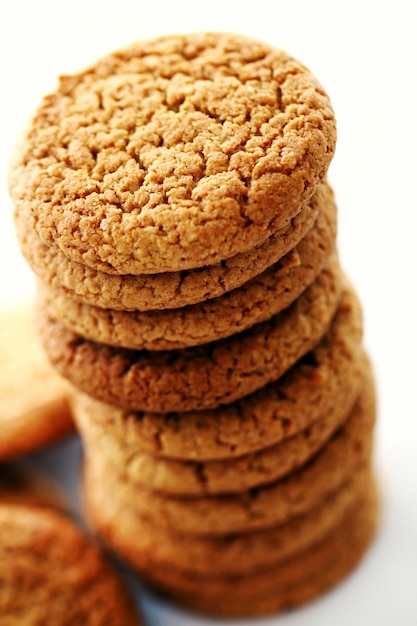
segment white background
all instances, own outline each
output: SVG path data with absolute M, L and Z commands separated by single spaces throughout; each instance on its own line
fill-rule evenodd
M 102 55 L 135 40 L 173 32 L 208 30 L 232 31 L 256 37 L 288 51 L 313 70 L 332 99 L 338 122 L 338 145 L 329 176 L 336 193 L 339 210 L 339 251 L 344 267 L 357 288 L 365 313 L 365 342 L 374 363 L 378 383 L 379 411 L 375 442 L 375 460 L 383 495 L 383 513 L 378 537 L 359 569 L 333 592 L 305 608 L 287 615 L 248 623 L 282 626 L 415 626 L 417 622 L 417 532 L 416 271 L 417 69 L 416 19 L 413 0 L 345 2 L 304 0 L 281 2 L 212 0 L 208 3 L 115 0 L 58 2 L 13 0 L 0 6 L 0 228 L 1 306 L 27 298 L 33 291 L 33 276 L 21 258 L 14 236 L 6 176 L 11 150 L 26 119 L 44 94 L 54 89 L 58 75 L 83 69 Z M 74 480 L 81 450 L 75 439 L 36 458 L 37 462 L 60 479 L 74 497 Z M 147 597 L 143 600 L 147 625 L 172 626 L 215 623 L 175 611 Z

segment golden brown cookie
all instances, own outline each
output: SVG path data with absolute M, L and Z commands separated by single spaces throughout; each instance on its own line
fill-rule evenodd
M 57 626 L 71 626 L 78 623 L 87 626 L 103 626 L 109 623 L 120 626 L 139 626 L 140 619 L 130 597 L 96 545 L 88 539 L 68 516 L 55 508 L 55 502 L 43 500 L 36 502 L 36 492 L 45 492 L 45 481 L 31 493 L 37 480 L 32 477 L 26 479 L 20 475 L 13 477 L 12 470 L 2 467 L 0 473 L 0 612 L 2 625 L 7 626 L 50 624 Z
M 17 212 L 31 213 L 36 219 L 35 228 L 41 239 L 48 244 L 55 243 L 69 258 L 108 273 L 135 274 L 173 271 L 213 264 L 252 248 L 286 225 L 309 201 L 319 181 L 324 178 L 334 152 L 336 135 L 334 114 L 328 97 L 312 73 L 286 53 L 246 37 L 223 33 L 201 33 L 170 36 L 138 43 L 106 57 L 87 70 L 76 75 L 61 77 L 57 90 L 45 98 L 33 118 L 14 161 L 10 176 L 10 190 Z
M 104 484 L 108 493 L 112 493 L 138 516 L 146 517 L 154 524 L 167 526 L 173 531 L 198 535 L 222 535 L 230 533 L 248 532 L 281 524 L 298 515 L 305 513 L 336 492 L 353 474 L 360 467 L 369 462 L 372 448 L 372 437 L 375 418 L 375 398 L 371 373 L 367 372 L 361 394 L 350 416 L 343 426 L 309 463 L 297 471 L 274 483 L 237 494 L 184 497 L 164 494 L 141 487 L 130 482 L 125 466 L 108 465 L 97 454 L 87 455 L 84 468 L 85 491 L 84 495 L 91 518 L 101 520 L 103 504 L 98 495 Z M 112 532 L 117 534 L 117 529 L 112 526 Z
M 41 305 L 49 310 L 52 316 L 76 333 L 94 341 L 133 349 L 166 350 L 203 344 L 227 337 L 268 319 L 290 305 L 311 283 L 323 267 L 334 248 L 336 233 L 336 207 L 329 204 L 300 243 L 270 268 L 242 286 L 220 297 L 201 303 L 173 310 L 141 312 L 131 312 L 103 309 L 74 300 L 60 290 L 53 290 L 44 285 L 39 285 Z
M 223 459 L 216 461 L 186 461 L 167 459 L 146 453 L 131 446 L 125 446 L 125 439 L 117 440 L 113 431 L 84 415 L 84 419 L 77 419 L 78 428 L 83 440 L 84 448 L 89 456 L 99 456 L 102 463 L 117 468 L 123 467 L 127 481 L 134 485 L 168 494 L 196 496 L 207 494 L 237 493 L 274 482 L 301 467 L 319 451 L 347 418 L 351 411 L 357 396 L 357 388 L 352 385 L 350 395 L 336 398 L 330 411 L 301 432 L 272 446 L 263 448 L 248 455 Z
M 276 232 L 265 242 L 245 253 L 242 253 L 213 266 L 205 266 L 192 270 L 154 274 L 132 275 L 119 276 L 95 270 L 75 261 L 69 259 L 55 246 L 45 245 L 36 235 L 32 221 L 19 213 L 15 216 L 16 227 L 22 253 L 38 277 L 47 285 L 78 301 L 104 308 L 129 311 L 136 310 L 143 311 L 178 308 L 218 297 L 242 285 L 275 263 L 298 243 L 313 225 L 319 213 L 326 210 L 327 205 L 335 206 L 332 190 L 324 183 L 319 185 L 309 204 L 300 211 L 287 227 Z
M 275 613 L 296 607 L 312 599 L 328 590 L 350 573 L 363 557 L 376 533 L 379 515 L 379 502 L 376 488 L 370 485 L 367 495 L 359 506 L 350 511 L 338 526 L 317 542 L 278 565 L 269 567 L 263 571 L 251 574 L 210 578 L 173 567 L 151 567 L 141 576 L 145 581 L 166 597 L 190 609 L 218 617 L 245 617 Z
M 357 393 L 362 375 L 363 359 L 359 354 L 362 335 L 362 318 L 360 304 L 353 290 L 348 290 L 344 295 L 330 328 L 319 344 L 299 361 L 279 380 L 236 402 L 210 410 L 185 413 L 172 413 L 165 415 L 124 411 L 111 405 L 100 402 L 79 391 L 71 395 L 73 415 L 82 430 L 82 424 L 98 423 L 99 428 L 104 429 L 122 444 L 128 455 L 138 450 L 166 458 L 204 461 L 241 456 L 278 443 L 306 429 L 331 410 L 335 402 L 349 404 L 349 399 Z
M 21 455 L 37 450 L 61 439 L 72 432 L 74 428 L 68 398 L 70 393 L 68 384 L 51 366 L 41 347 L 35 328 L 32 303 L 26 302 L 0 312 L 0 366 L 1 370 L 0 383 L 0 459 Z
M 241 333 L 220 341 L 181 350 L 150 352 L 116 348 L 92 342 L 72 332 L 56 320 L 39 311 L 39 329 L 44 347 L 51 361 L 61 375 L 67 378 L 77 387 L 100 400 L 128 409 L 162 412 L 197 410 L 215 407 L 242 397 L 278 378 L 317 343 L 327 330 L 341 298 L 344 285 L 337 262 L 334 258 L 332 263 L 322 271 L 313 283 L 292 305 L 276 316 Z
M 116 550 L 125 556 L 137 571 L 145 571 L 150 567 L 171 566 L 208 576 L 241 575 L 263 570 L 284 560 L 316 542 L 337 526 L 348 512 L 362 501 L 369 490 L 370 470 L 365 466 L 356 471 L 340 489 L 307 512 L 281 525 L 248 533 L 233 533 L 217 536 L 205 536 L 191 535 L 170 529 L 136 513 L 128 502 L 124 502 L 119 491 L 113 493 L 110 499 L 105 483 L 98 485 L 93 497 L 94 505 L 91 521 L 95 531 Z

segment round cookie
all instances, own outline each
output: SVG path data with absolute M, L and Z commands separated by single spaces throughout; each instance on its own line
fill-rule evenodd
M 308 464 L 286 477 L 274 483 L 237 494 L 188 497 L 173 496 L 142 488 L 130 482 L 124 466 L 108 466 L 99 455 L 87 455 L 84 467 L 85 490 L 84 495 L 91 518 L 99 520 L 101 503 L 95 499 L 101 485 L 106 485 L 107 492 L 116 493 L 118 498 L 137 515 L 145 517 L 157 525 L 164 525 L 174 531 L 199 535 L 222 535 L 230 533 L 248 532 L 281 524 L 309 510 L 337 491 L 352 475 L 356 469 L 369 462 L 372 448 L 372 437 L 375 418 L 375 398 L 372 378 L 369 371 L 364 379 L 364 387 L 350 416 L 342 427 Z M 118 530 L 113 528 L 113 534 Z
M 305 430 L 271 447 L 267 447 L 248 455 L 213 461 L 185 461 L 166 459 L 124 446 L 124 441 L 115 440 L 114 433 L 92 420 L 76 421 L 83 440 L 84 448 L 89 456 L 99 456 L 102 463 L 115 468 L 124 467 L 127 481 L 141 488 L 151 489 L 162 493 L 184 496 L 198 496 L 206 494 L 220 494 L 237 493 L 274 482 L 301 467 L 321 449 L 346 419 L 351 411 L 357 396 L 357 389 L 352 386 L 350 396 L 337 398 L 329 413 L 317 420 Z
M 242 285 L 275 263 L 298 243 L 312 226 L 319 213 L 326 210 L 327 205 L 334 206 L 334 198 L 331 188 L 322 182 L 318 187 L 309 204 L 300 211 L 287 227 L 274 233 L 267 241 L 245 253 L 240 254 L 213 266 L 204 266 L 196 269 L 165 273 L 121 276 L 104 273 L 68 259 L 54 246 L 45 245 L 38 237 L 34 231 L 33 221 L 19 213 L 15 215 L 16 229 L 22 253 L 33 270 L 44 283 L 53 288 L 76 300 L 107 309 L 130 311 L 136 310 L 143 311 L 178 308 L 194 304 L 218 297 Z
M 370 488 L 367 496 L 359 507 L 349 513 L 339 526 L 318 542 L 280 564 L 246 576 L 237 576 L 210 578 L 171 567 L 150 567 L 141 578 L 164 596 L 189 609 L 219 617 L 246 617 L 275 613 L 293 608 L 313 599 L 335 585 L 351 572 L 364 556 L 377 530 L 379 514 L 379 503 L 376 488 Z
M 114 549 L 127 557 L 136 571 L 145 571 L 151 566 L 171 566 L 208 576 L 242 575 L 259 571 L 275 565 L 319 540 L 339 524 L 349 511 L 360 504 L 369 490 L 370 472 L 369 467 L 359 468 L 338 491 L 309 511 L 279 526 L 243 534 L 231 533 L 224 536 L 202 537 L 174 531 L 135 513 L 128 504 L 121 499 L 116 491 L 109 500 L 105 484 L 98 485 L 94 495 L 94 508 L 92 522 L 94 528 Z
M 362 317 L 360 304 L 354 291 L 350 290 L 345 293 L 330 327 L 323 339 L 281 378 L 256 392 L 236 402 L 210 410 L 185 413 L 171 413 L 166 415 L 125 411 L 98 401 L 81 392 L 75 391 L 71 397 L 74 418 L 80 427 L 97 422 L 99 428 L 104 429 L 116 440 L 121 442 L 129 455 L 138 450 L 166 458 L 205 461 L 242 456 L 280 442 L 307 428 L 331 410 L 336 397 L 340 403 L 349 402 L 349 397 L 356 393 L 362 377 L 363 359 L 359 354 L 362 336 Z
M 0 311 L 0 366 L 1 370 L 0 385 L 0 459 L 23 455 L 55 442 L 70 434 L 74 428 L 69 402 L 70 386 L 51 366 L 41 347 L 35 328 L 32 303 L 28 302 Z
M 56 369 L 77 387 L 100 400 L 128 409 L 158 412 L 185 411 L 212 408 L 244 396 L 278 378 L 317 343 L 325 333 L 337 308 L 343 289 L 343 282 L 337 260 L 333 259 L 331 264 L 323 270 L 313 283 L 292 305 L 276 316 L 241 333 L 220 341 L 181 350 L 151 352 L 122 349 L 91 342 L 72 332 L 56 320 L 39 312 L 39 329 L 45 350 Z
M 290 305 L 314 279 L 323 267 L 334 247 L 336 232 L 336 207 L 329 204 L 299 244 L 267 270 L 242 286 L 218 298 L 179 309 L 143 312 L 130 312 L 104 309 L 76 301 L 59 290 L 53 290 L 43 285 L 39 286 L 41 306 L 50 310 L 52 316 L 76 333 L 96 342 L 133 349 L 166 350 L 204 344 L 227 337 L 268 319 Z
M 57 90 L 44 98 L 23 139 L 10 172 L 10 193 L 18 212 L 31 213 L 36 219 L 35 229 L 45 244 L 55 243 L 69 258 L 108 273 L 135 274 L 175 271 L 213 264 L 250 249 L 264 241 L 276 230 L 284 227 L 309 201 L 319 181 L 324 178 L 334 152 L 336 137 L 335 119 L 331 104 L 320 83 L 308 69 L 284 52 L 246 37 L 223 33 L 200 33 L 168 36 L 138 43 L 108 56 L 78 75 L 61 77 Z
M 141 623 L 133 602 L 96 545 L 88 539 L 68 516 L 54 508 L 56 502 L 36 501 L 36 495 L 30 491 L 37 480 L 31 477 L 27 480 L 20 478 L 15 480 L 9 471 L 0 475 L 0 612 L 2 625 L 9 626 L 20 624 L 31 625 L 46 623 L 58 626 L 69 626 L 76 624 L 99 626 L 111 623 L 118 626 L 137 626 Z M 44 480 L 40 488 L 35 488 L 35 492 L 44 491 Z M 17 492 L 12 501 L 8 494 Z M 7 497 L 2 499 L 3 492 Z

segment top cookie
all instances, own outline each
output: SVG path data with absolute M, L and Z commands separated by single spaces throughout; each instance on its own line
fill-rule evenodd
M 232 34 L 204 33 L 165 37 L 138 43 L 104 58 L 93 67 L 76 75 L 62 77 L 57 91 L 46 97 L 33 118 L 10 172 L 10 191 L 18 213 L 32 213 L 38 235 L 46 244 L 56 244 L 67 257 L 99 270 L 116 274 L 141 274 L 175 271 L 214 264 L 255 247 L 291 220 L 311 198 L 318 182 L 324 177 L 334 152 L 336 135 L 335 120 L 330 102 L 316 78 L 305 67 L 284 52 L 248 38 Z

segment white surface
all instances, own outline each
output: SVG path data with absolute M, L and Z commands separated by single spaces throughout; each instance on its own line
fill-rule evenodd
M 415 390 L 417 337 L 416 332 L 416 165 L 417 128 L 415 111 L 417 99 L 417 51 L 413 0 L 374 2 L 316 2 L 309 0 L 294 2 L 230 2 L 213 0 L 209 3 L 117 1 L 21 2 L 0 3 L 1 114 L 0 119 L 0 251 L 1 273 L 0 306 L 26 298 L 33 290 L 33 276 L 20 256 L 15 239 L 5 177 L 12 147 L 26 119 L 43 95 L 54 88 L 58 74 L 80 70 L 103 54 L 137 39 L 173 32 L 208 30 L 234 31 L 257 37 L 292 53 L 313 70 L 332 98 L 338 121 L 338 146 L 329 176 L 336 193 L 339 210 L 339 248 L 343 265 L 356 287 L 364 306 L 366 326 L 365 342 L 376 368 L 379 391 L 379 412 L 375 447 L 375 459 L 384 495 L 383 521 L 376 542 L 357 571 L 333 592 L 309 606 L 284 616 L 260 620 L 258 624 L 282 626 L 393 626 L 415 626 L 417 622 L 417 406 Z M 75 483 L 80 452 L 76 439 L 35 458 L 49 472 L 58 477 L 75 499 Z M 143 599 L 147 624 L 156 626 L 207 625 L 214 623 L 175 611 L 151 599 Z

